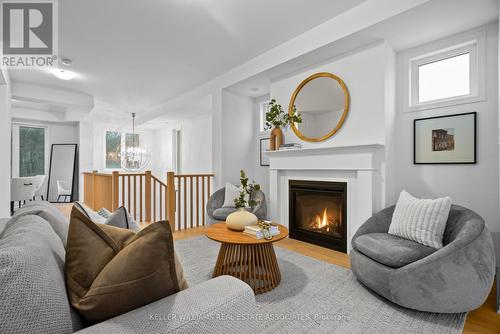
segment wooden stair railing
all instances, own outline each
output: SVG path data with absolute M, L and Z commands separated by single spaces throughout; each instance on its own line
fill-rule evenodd
M 116 171 L 111 174 L 97 173 L 99 172 L 84 173 L 84 203 L 96 211 L 105 208 L 113 212 L 121 206 L 125 207 L 134 220 L 147 223 L 162 220 L 168 220 L 173 230 L 186 229 L 205 225 L 205 205 L 211 193 L 211 183 L 213 174 L 196 174 L 176 175 L 172 172 L 167 172 L 166 183 L 160 180 L 149 171 L 142 173 L 121 173 Z
M 211 194 L 211 184 L 214 174 L 183 174 L 179 175 L 174 175 L 175 181 L 174 183 L 177 190 L 177 197 L 176 202 L 177 206 L 176 211 L 176 226 L 178 230 L 192 228 L 201 226 L 205 226 L 205 206 Z

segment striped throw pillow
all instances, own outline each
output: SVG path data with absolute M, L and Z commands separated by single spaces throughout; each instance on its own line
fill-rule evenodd
M 403 190 L 396 205 L 388 233 L 407 239 L 438 249 L 443 247 L 443 236 L 451 205 L 451 198 L 447 197 L 435 199 L 419 199 L 414 197 L 410 194 Z

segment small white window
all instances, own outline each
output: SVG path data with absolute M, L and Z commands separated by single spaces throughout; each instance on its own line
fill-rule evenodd
M 485 55 L 485 37 L 484 31 L 473 31 L 430 43 L 404 52 L 402 56 L 404 66 L 403 75 L 409 86 L 405 88 L 408 94 L 404 93 L 405 107 L 406 111 L 414 111 L 444 107 L 460 104 L 477 102 L 485 99 L 484 89 Z
M 269 102 L 271 101 L 265 101 L 267 102 L 263 102 L 260 104 L 259 121 L 259 130 L 260 132 L 264 132 L 267 131 L 265 127 L 266 119 L 266 114 L 269 109 Z
M 418 66 L 418 102 L 421 103 L 443 99 L 468 95 L 470 94 L 470 52 L 460 55 L 430 63 Z
M 122 169 L 122 151 L 122 147 L 126 149 L 132 146 L 134 146 L 140 143 L 140 133 L 133 133 L 123 132 L 119 130 L 106 130 L 104 138 L 105 150 L 105 169 L 112 170 Z
M 106 149 L 105 156 L 105 163 L 106 169 L 117 169 L 121 168 L 121 139 L 122 141 L 121 133 L 116 131 L 106 131 L 105 138 Z

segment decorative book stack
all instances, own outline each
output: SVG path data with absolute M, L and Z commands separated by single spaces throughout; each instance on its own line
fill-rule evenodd
M 245 228 L 243 232 L 254 237 L 258 239 L 260 239 L 264 238 L 263 232 L 262 231 L 262 227 L 256 224 L 252 224 L 252 225 L 245 226 Z M 274 236 L 280 234 L 280 232 L 277 226 L 275 226 L 271 225 L 269 229 L 271 236 Z
M 285 144 L 281 144 L 279 147 L 279 150 L 294 150 L 301 149 L 302 147 L 300 143 L 289 143 Z

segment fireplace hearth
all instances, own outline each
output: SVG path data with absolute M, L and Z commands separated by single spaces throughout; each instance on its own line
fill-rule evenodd
M 315 244 L 346 253 L 347 249 L 347 183 L 343 182 L 311 181 L 297 180 L 289 180 L 289 214 L 290 238 Z

